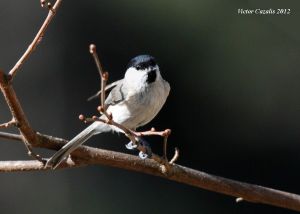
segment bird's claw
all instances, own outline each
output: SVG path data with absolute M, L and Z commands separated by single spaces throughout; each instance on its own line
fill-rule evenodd
M 129 143 L 124 146 L 129 150 L 133 150 L 137 148 L 137 145 L 135 144 L 131 141 Z
M 145 152 L 141 151 L 139 153 L 139 157 L 142 159 L 151 158 L 152 154 L 152 152 L 151 147 L 150 147 L 148 142 L 141 138 L 138 138 L 138 143 L 143 146 L 143 147 L 147 149 L 146 150 Z M 125 145 L 126 148 L 130 150 L 132 150 L 137 149 L 138 145 L 139 144 L 134 144 L 131 140 L 129 143 Z
M 148 158 L 148 154 L 141 151 L 139 153 L 139 157 L 144 160 L 144 159 Z
M 142 159 L 151 158 L 152 154 L 152 151 L 150 145 L 149 147 L 149 143 L 144 140 L 142 140 L 141 142 L 140 140 L 140 144 L 147 150 L 145 152 L 141 151 L 139 153 L 139 157 Z

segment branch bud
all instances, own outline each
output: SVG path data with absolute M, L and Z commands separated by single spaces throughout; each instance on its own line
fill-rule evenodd
M 93 54 L 96 52 L 96 45 L 92 44 L 90 44 L 89 49 L 90 53 Z
M 166 129 L 163 134 L 165 136 L 169 136 L 171 133 L 171 129 Z
M 101 106 L 99 106 L 98 105 L 97 110 L 102 113 L 104 110 L 105 109 Z
M 46 0 L 41 0 L 40 3 L 42 8 L 45 6 L 46 2 Z
M 109 76 L 109 73 L 108 72 L 104 72 L 102 76 L 103 80 L 107 81 Z
M 79 115 L 79 120 L 84 121 L 86 119 L 84 115 L 82 114 Z
M 51 10 L 52 9 L 52 5 L 49 1 L 47 4 L 48 9 Z

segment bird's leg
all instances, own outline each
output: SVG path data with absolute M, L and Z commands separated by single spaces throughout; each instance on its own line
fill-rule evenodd
M 141 137 L 142 136 L 150 136 L 155 135 L 160 136 L 164 138 L 163 145 L 163 158 L 164 158 L 166 162 L 168 162 L 167 155 L 167 141 L 168 137 L 171 133 L 171 130 L 169 129 L 167 129 L 163 131 L 156 131 L 155 128 L 150 128 L 152 129 L 148 131 L 136 132 L 135 133 L 136 135 Z
M 139 146 L 143 147 L 144 149 L 139 151 L 139 157 L 142 159 L 150 158 L 152 156 L 152 152 L 151 148 L 149 144 L 146 140 L 141 137 L 136 137 L 136 143 L 134 143 L 131 141 L 127 144 L 125 146 L 127 149 L 132 150 L 138 149 Z
M 138 137 L 138 142 L 143 148 L 144 146 L 144 150 L 145 151 L 141 150 L 140 149 L 139 156 L 141 159 L 151 158 L 152 154 L 152 151 L 150 146 L 148 142 L 141 137 Z

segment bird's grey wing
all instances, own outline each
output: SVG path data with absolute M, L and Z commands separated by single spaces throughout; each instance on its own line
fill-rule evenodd
M 107 85 L 105 88 L 105 92 L 107 92 L 111 90 L 123 81 L 123 79 L 116 81 Z M 94 95 L 88 98 L 87 101 L 90 101 L 98 97 L 99 97 L 102 92 L 101 90 L 99 91 Z
M 128 90 L 126 86 L 123 82 L 121 82 L 118 84 L 113 88 L 105 101 L 105 104 L 106 106 L 113 105 L 117 104 L 125 100 L 127 96 Z

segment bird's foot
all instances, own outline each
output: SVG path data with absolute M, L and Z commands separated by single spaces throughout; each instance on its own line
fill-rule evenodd
M 131 141 L 127 144 L 126 143 L 125 147 L 130 150 L 134 150 L 138 148 L 138 144 L 140 144 L 141 146 L 145 148 L 145 151 L 140 151 L 139 153 L 139 157 L 142 159 L 151 158 L 152 154 L 152 151 L 150 146 L 149 143 L 142 138 L 140 137 L 138 137 L 137 142 L 139 143 L 137 144 L 136 144 Z
M 148 154 L 141 151 L 139 152 L 139 156 L 141 159 L 145 159 L 148 158 L 149 155 Z
M 139 143 L 142 144 L 140 145 L 144 147 L 146 151 L 144 152 L 145 151 L 140 151 L 139 153 L 139 157 L 142 159 L 151 158 L 152 154 L 152 151 L 150 146 L 148 142 L 141 138 L 139 138 Z
M 124 146 L 129 150 L 133 150 L 136 149 L 138 145 L 133 143 L 131 140 L 129 143 Z

